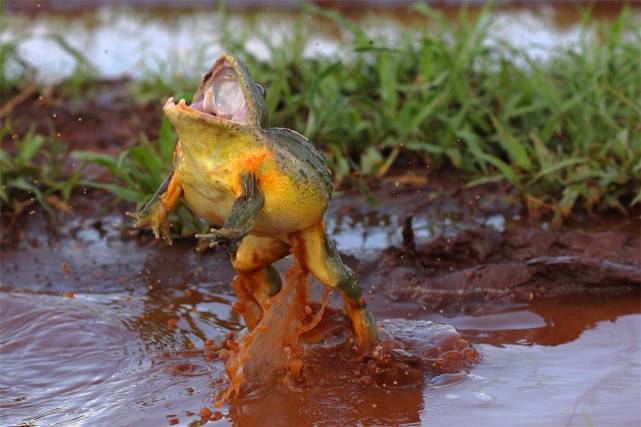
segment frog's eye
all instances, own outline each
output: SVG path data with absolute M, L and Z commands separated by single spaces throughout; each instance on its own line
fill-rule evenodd
M 257 83 L 255 83 L 256 87 L 262 98 L 264 101 L 266 98 L 266 92 L 263 86 Z
M 230 67 L 225 67 L 219 71 L 206 89 L 203 101 L 203 108 L 205 112 L 214 114 L 227 119 L 231 118 L 242 109 L 245 103 L 244 95 L 236 74 Z

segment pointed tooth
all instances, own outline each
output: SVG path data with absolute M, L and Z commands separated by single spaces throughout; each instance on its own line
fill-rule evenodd
M 179 102 L 179 105 L 183 105 L 184 107 L 186 105 L 185 100 L 183 97 Z
M 173 97 L 169 97 L 164 106 L 165 107 L 170 107 L 175 105 L 173 101 Z

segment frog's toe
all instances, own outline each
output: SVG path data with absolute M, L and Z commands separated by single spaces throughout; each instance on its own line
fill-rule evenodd
M 148 217 L 147 217 L 141 213 L 137 213 L 125 212 L 126 216 L 133 218 L 135 220 L 132 226 L 134 228 L 139 229 L 137 228 L 142 228 L 150 224 Z
M 162 238 L 161 237 L 161 233 L 158 227 L 153 227 L 152 230 L 153 233 L 155 238 L 158 239 Z M 164 238 L 164 234 L 163 232 L 163 236 Z
M 209 248 L 214 248 L 220 245 L 218 244 L 220 243 L 213 241 L 215 242 L 210 242 L 208 245 Z
M 210 241 L 208 245 L 211 249 L 219 245 L 219 239 L 215 229 L 210 229 L 211 233 L 201 234 L 199 233 L 194 235 L 197 239 L 201 239 L 208 240 Z
M 232 252 L 236 252 L 240 244 L 240 240 L 233 235 L 228 235 L 231 233 L 221 231 L 220 229 L 210 229 L 211 233 L 203 234 L 196 234 L 195 237 L 199 239 L 205 239 L 211 242 L 207 245 L 211 248 L 219 247 L 223 246 L 228 248 L 228 250 Z
M 195 233 L 195 238 L 200 239 L 212 239 L 214 235 L 213 233 L 208 233 L 204 234 L 198 233 L 196 235 Z
M 163 233 L 162 236 L 167 242 L 168 245 L 173 245 L 173 241 L 169 232 L 165 233 Z
M 170 246 L 173 242 L 172 243 L 170 224 L 169 222 L 165 217 L 158 226 L 153 227 L 154 234 L 156 238 L 162 238 L 167 241 Z
M 139 213 L 125 212 L 125 215 L 135 220 L 136 220 L 133 225 L 134 228 L 137 228 L 137 224 L 139 223 L 141 218 Z

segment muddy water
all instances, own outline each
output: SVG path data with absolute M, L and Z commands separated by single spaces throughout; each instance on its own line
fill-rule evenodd
M 76 224 L 72 239 L 46 239 L 38 228 L 31 228 L 20 247 L 3 253 L 0 299 L 1 348 L 0 423 L 4 425 L 199 425 L 202 406 L 214 411 L 210 425 L 355 425 L 479 424 L 484 425 L 634 425 L 641 422 L 641 363 L 639 359 L 641 332 L 641 308 L 639 292 L 600 298 L 579 297 L 506 305 L 484 305 L 472 315 L 445 316 L 409 302 L 394 302 L 380 294 L 368 294 L 368 301 L 377 319 L 403 319 L 401 334 L 427 341 L 438 326 L 425 323 L 431 321 L 455 327 L 478 351 L 482 358 L 468 370 L 427 373 L 421 386 L 373 388 L 338 379 L 335 385 L 294 392 L 284 386 L 257 388 L 246 397 L 214 409 L 213 401 L 217 392 L 225 387 L 222 361 L 206 359 L 201 351 L 209 338 L 219 343 L 229 332 L 242 330 L 241 320 L 230 308 L 235 299 L 229 286 L 233 273 L 224 252 L 194 253 L 189 242 L 179 242 L 171 248 L 124 238 L 114 225 L 119 219 L 109 218 L 100 224 Z
M 269 57 L 269 45 L 279 46 L 289 34 L 293 34 L 296 20 L 301 18 L 305 43 L 301 54 L 307 58 L 322 55 L 343 57 L 350 54 L 342 40 L 347 36 L 336 25 L 313 15 L 274 10 L 267 7 L 249 14 L 233 10 L 223 17 L 215 9 L 155 11 L 105 7 L 87 11 L 70 14 L 27 14 L 41 10 L 36 1 L 28 4 L 15 1 L 10 4 L 9 10 L 2 19 L 0 38 L 3 42 L 18 44 L 18 53 L 28 64 L 38 70 L 38 78 L 44 82 L 55 82 L 73 73 L 77 64 L 72 54 L 55 41 L 54 36 L 62 36 L 70 46 L 80 52 L 96 70 L 100 77 L 111 78 L 124 76 L 143 77 L 150 72 L 161 72 L 166 76 L 172 74 L 185 76 L 198 80 L 223 49 L 220 27 L 224 27 L 233 32 L 247 31 L 246 48 L 260 59 Z M 573 5 L 541 2 L 527 7 L 512 6 L 496 8 L 490 15 L 490 43 L 507 41 L 514 46 L 527 51 L 536 58 L 547 58 L 556 47 L 576 44 L 581 38 L 581 15 Z M 419 14 L 401 8 L 365 14 L 361 11 L 350 11 L 349 16 L 359 22 L 368 36 L 393 42 L 401 30 L 406 28 L 423 31 L 426 24 Z M 604 2 L 594 9 L 594 14 L 602 19 L 611 19 L 617 15 L 622 4 Z M 441 9 L 452 22 L 457 22 L 457 8 L 445 7 Z M 588 29 L 587 37 L 594 37 L 595 33 Z M 640 19 L 639 9 L 635 8 L 633 13 Z

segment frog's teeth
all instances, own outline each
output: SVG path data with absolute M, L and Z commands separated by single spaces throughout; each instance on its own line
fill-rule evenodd
M 165 107 L 168 107 L 175 106 L 174 102 L 174 98 L 173 97 L 169 97 L 165 104 Z
M 185 99 L 183 98 L 179 101 L 179 105 L 181 105 L 186 106 Z

